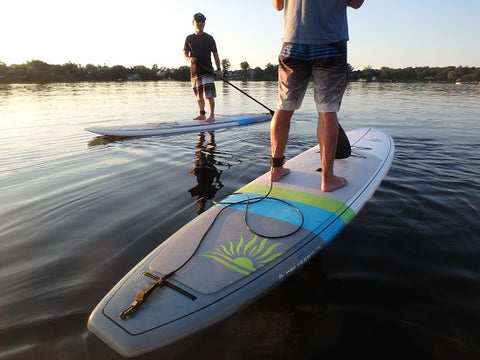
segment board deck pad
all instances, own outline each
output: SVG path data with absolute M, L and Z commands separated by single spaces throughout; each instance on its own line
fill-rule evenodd
M 263 294 L 297 270 L 336 237 L 355 216 L 376 190 L 387 173 L 393 159 L 394 145 L 390 136 L 379 130 L 371 128 L 363 128 L 347 132 L 352 148 L 352 157 L 335 161 L 335 174 L 346 177 L 349 184 L 328 194 L 320 191 L 321 174 L 317 170 L 321 159 L 317 145 L 286 162 L 291 172 L 271 187 L 266 173 L 219 202 L 184 226 L 162 243 L 125 276 L 105 297 L 92 313 L 88 325 L 89 329 L 124 356 L 136 356 L 168 344 L 225 318 Z M 118 315 L 133 302 L 136 292 L 149 286 L 153 281 L 143 273 L 148 272 L 160 278 L 174 272 L 167 281 L 185 293 L 168 286 L 156 289 L 129 319 L 122 320 Z M 245 201 L 250 198 L 247 215 Z M 256 232 L 251 232 L 246 226 L 245 217 L 249 227 Z M 266 194 L 268 198 L 256 202 Z
M 109 126 L 93 126 L 85 128 L 84 130 L 101 135 L 125 137 L 165 135 L 177 134 L 193 132 L 207 131 L 237 126 L 242 126 L 269 121 L 271 120 L 271 114 L 264 113 L 262 114 L 242 114 L 230 116 L 225 116 L 217 115 L 215 121 L 211 122 L 207 122 L 199 120 L 186 119 L 174 121 L 163 121 L 156 123 L 132 124 Z
M 249 232 L 245 227 L 243 221 L 243 211 L 228 208 L 214 224 L 203 240 L 197 252 L 198 256 L 191 260 L 189 264 L 179 271 L 176 275 L 175 280 L 184 285 L 201 293 L 212 294 L 249 275 L 261 267 L 267 264 L 293 247 L 307 235 L 305 231 L 300 231 L 286 240 L 274 239 L 258 236 Z M 258 221 L 265 220 L 262 224 L 266 233 L 270 229 L 278 233 L 287 225 L 286 233 L 292 231 L 292 225 L 272 218 L 261 216 Z M 151 261 L 150 269 L 163 274 L 163 254 Z M 237 227 L 239 231 L 231 231 L 232 226 Z M 210 274 L 209 278 L 204 278 L 206 274 Z

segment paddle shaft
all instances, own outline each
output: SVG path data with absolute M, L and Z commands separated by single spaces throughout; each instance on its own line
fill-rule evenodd
M 227 80 L 222 76 L 221 79 L 228 84 L 257 103 L 269 111 L 269 112 L 272 116 L 274 115 L 274 111 L 256 99 L 251 96 L 247 93 L 233 84 Z M 197 63 L 197 64 L 205 70 L 209 71 L 212 75 L 215 75 L 215 73 L 206 68 L 203 64 Z
M 247 93 L 236 86 L 227 80 L 222 77 L 221 79 L 228 84 L 233 87 L 237 90 L 251 99 L 269 111 L 272 116 L 274 115 L 274 111 L 269 108 L 265 105 L 254 98 Z
M 336 159 L 341 159 L 349 157 L 351 154 L 351 147 L 348 139 L 342 126 L 339 123 L 339 133 L 337 143 Z M 263 107 L 269 111 L 272 116 L 273 116 L 275 112 L 259 101 L 251 96 L 247 93 L 233 84 L 227 80 L 222 76 L 221 79 L 225 82 Z M 201 67 L 208 71 L 213 75 L 214 73 L 201 64 L 198 63 Z

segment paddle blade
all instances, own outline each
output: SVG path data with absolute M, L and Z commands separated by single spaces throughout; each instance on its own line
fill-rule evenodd
M 338 159 L 343 159 L 348 158 L 351 154 L 351 146 L 347 136 L 341 125 L 339 124 L 338 138 L 337 142 L 337 146 L 335 158 Z

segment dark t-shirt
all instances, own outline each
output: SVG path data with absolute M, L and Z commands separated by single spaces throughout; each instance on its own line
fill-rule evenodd
M 204 75 L 210 74 L 213 72 L 213 68 L 211 60 L 211 53 L 216 53 L 217 49 L 215 41 L 213 37 L 206 33 L 200 35 L 194 34 L 188 35 L 185 41 L 184 50 L 190 56 L 198 59 L 198 62 L 203 66 L 196 66 L 196 64 L 192 64 L 191 69 L 191 77 L 193 78 Z

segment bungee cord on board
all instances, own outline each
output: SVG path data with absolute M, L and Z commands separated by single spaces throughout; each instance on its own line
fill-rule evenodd
M 149 283 L 145 289 L 138 290 L 134 300 L 129 307 L 122 311 L 119 315 L 120 319 L 124 320 L 132 316 L 135 311 L 143 304 L 148 296 L 158 287 L 168 287 L 189 298 L 193 301 L 196 301 L 196 296 L 169 281 L 171 277 L 189 263 L 196 253 L 206 236 L 222 213 L 233 206 L 240 205 L 245 205 L 244 218 L 244 224 L 247 230 L 256 235 L 264 238 L 275 239 L 291 236 L 300 230 L 303 226 L 305 219 L 303 213 L 299 208 L 285 200 L 277 198 L 270 197 L 273 187 L 273 180 L 270 180 L 270 187 L 266 195 L 251 198 L 247 193 L 233 193 L 223 197 L 224 198 L 238 194 L 242 195 L 246 198 L 238 201 L 223 202 L 214 199 L 213 203 L 218 206 L 222 206 L 213 219 L 199 241 L 197 245 L 188 258 L 172 271 L 162 276 L 158 276 L 149 272 L 143 272 L 143 275 L 153 279 L 154 283 Z M 257 204 L 264 200 L 269 200 L 281 202 L 294 209 L 300 217 L 300 223 L 295 229 L 288 233 L 276 235 L 263 234 L 259 231 L 252 228 L 248 221 L 249 207 L 254 204 Z M 351 146 L 345 133 L 342 127 L 339 124 L 339 137 L 337 147 L 337 158 L 345 158 L 351 156 Z M 240 89 L 225 79 L 221 79 L 268 110 L 273 117 L 274 111 L 269 108 Z M 270 171 L 274 168 L 272 164 Z
M 189 263 L 196 253 L 208 233 L 222 213 L 227 209 L 235 205 L 245 205 L 244 224 L 247 229 L 254 234 L 261 237 L 273 239 L 278 238 L 287 237 L 292 235 L 301 229 L 304 223 L 304 216 L 300 209 L 286 201 L 282 199 L 274 198 L 269 196 L 273 188 L 273 181 L 270 181 L 270 187 L 267 194 L 259 197 L 251 198 L 245 193 L 233 193 L 224 197 L 231 196 L 237 194 L 242 194 L 247 198 L 238 201 L 226 202 L 218 201 L 214 199 L 213 203 L 218 206 L 227 205 L 220 209 L 202 236 L 197 245 L 188 258 L 172 271 L 162 276 L 158 276 L 147 271 L 142 274 L 154 280 L 154 282 L 148 284 L 144 289 L 138 290 L 132 303 L 124 310 L 119 314 L 119 318 L 123 320 L 130 318 L 137 309 L 145 302 L 148 297 L 155 289 L 163 287 L 168 287 L 187 297 L 193 301 L 197 300 L 196 296 L 169 281 L 171 277 Z M 267 199 L 282 202 L 293 208 L 300 216 L 301 221 L 297 228 L 289 233 L 270 236 L 254 230 L 248 223 L 248 209 L 250 205 L 258 203 Z

